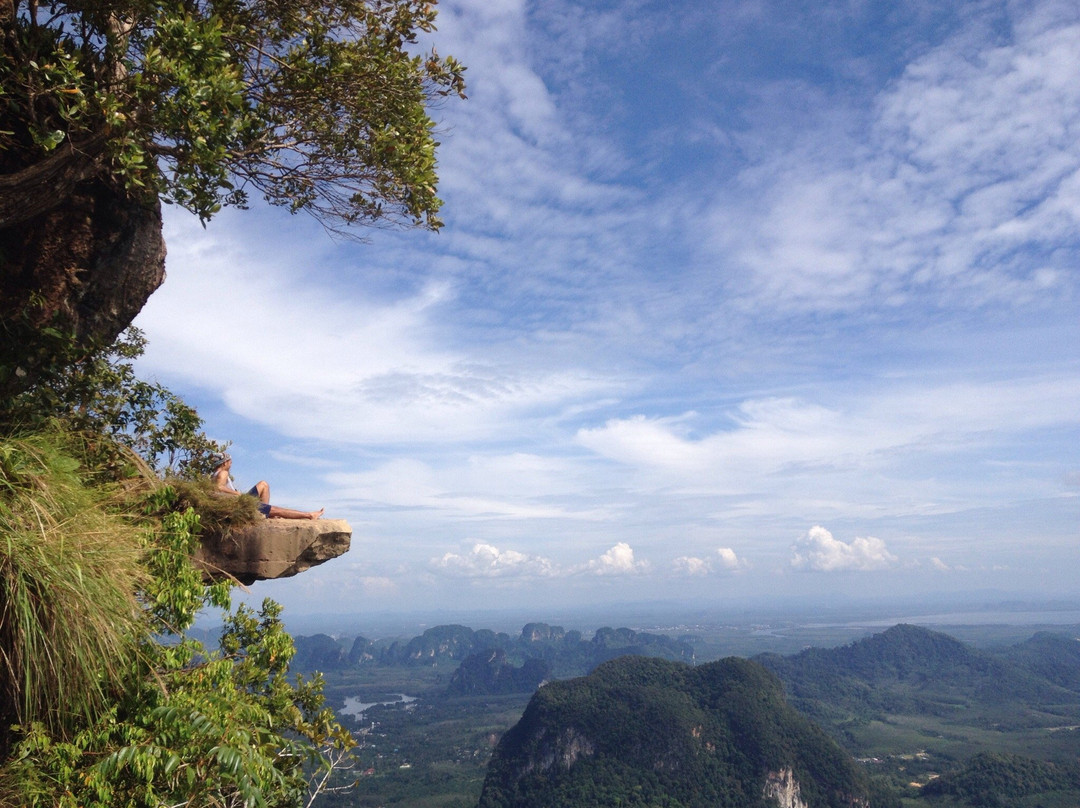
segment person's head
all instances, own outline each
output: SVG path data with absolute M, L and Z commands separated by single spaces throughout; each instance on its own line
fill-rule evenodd
M 227 471 L 231 468 L 231 457 L 226 453 L 215 453 L 210 457 L 213 465 L 213 472 L 223 468 Z

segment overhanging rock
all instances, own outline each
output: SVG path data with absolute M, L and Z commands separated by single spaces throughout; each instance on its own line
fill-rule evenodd
M 344 554 L 350 547 L 352 530 L 347 521 L 327 519 L 314 520 L 266 519 L 233 531 L 223 537 L 206 537 L 193 559 L 209 579 L 233 576 L 243 584 L 250 584 L 256 581 L 290 577 Z

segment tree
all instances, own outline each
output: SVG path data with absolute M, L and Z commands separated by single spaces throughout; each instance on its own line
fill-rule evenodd
M 0 80 L 0 344 L 20 346 L 0 356 L 0 389 L 24 387 L 52 357 L 42 329 L 73 333 L 79 346 L 107 345 L 127 326 L 163 277 L 160 201 L 177 204 L 208 220 L 225 205 L 246 206 L 253 193 L 294 212 L 308 211 L 335 232 L 353 224 L 440 227 L 433 123 L 425 107 L 442 96 L 464 96 L 463 68 L 455 59 L 420 49 L 417 38 L 433 30 L 437 11 L 432 0 L 89 0 L 47 3 L 30 0 L 0 2 L 0 33 L 4 40 Z

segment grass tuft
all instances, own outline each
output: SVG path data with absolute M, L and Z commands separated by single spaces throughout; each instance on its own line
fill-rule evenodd
M 258 501 L 255 497 L 244 495 L 237 496 L 223 495 L 217 492 L 209 479 L 193 480 L 170 478 L 168 483 L 178 495 L 173 509 L 181 511 L 189 507 L 195 510 L 200 516 L 201 536 L 227 536 L 230 530 L 250 524 L 262 518 L 257 509 Z
M 119 508 L 116 488 L 87 484 L 63 437 L 53 432 L 0 440 L 0 718 L 5 725 L 38 722 L 62 737 L 78 722 L 99 714 L 122 679 L 121 671 L 131 665 L 145 618 L 135 595 L 145 581 L 143 530 Z

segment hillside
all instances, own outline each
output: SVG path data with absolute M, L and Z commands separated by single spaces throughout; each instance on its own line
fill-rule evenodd
M 995 651 L 995 655 L 1035 675 L 1040 676 L 1053 683 L 1074 692 L 1080 693 L 1080 642 L 1072 636 L 1043 631 L 1036 634 L 1029 639 L 1016 645 Z
M 666 660 L 627 656 L 602 664 L 589 676 L 545 685 L 533 697 L 519 723 L 501 739 L 492 757 L 479 804 L 481 808 L 606 805 L 643 806 L 792 806 L 802 804 L 848 808 L 871 805 L 869 784 L 847 755 L 820 730 L 785 703 L 781 682 L 756 662 L 732 658 L 695 667 Z
M 1040 673 L 1040 666 L 1046 666 L 1046 657 L 1033 649 L 1025 658 L 1022 652 L 993 654 L 973 648 L 945 634 L 910 625 L 897 625 L 886 631 L 842 647 L 828 649 L 812 648 L 792 656 L 760 655 L 754 658 L 781 678 L 794 705 L 815 719 L 828 720 L 849 716 L 866 718 L 883 713 L 947 716 L 975 707 L 983 709 L 1011 705 L 1048 706 L 1080 704 L 1080 693 L 1062 685 L 1067 680 L 1063 672 L 1057 682 Z

